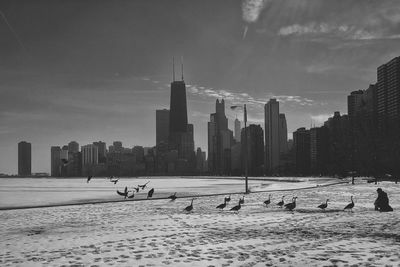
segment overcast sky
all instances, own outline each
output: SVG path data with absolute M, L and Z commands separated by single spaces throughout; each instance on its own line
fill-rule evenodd
M 365 89 L 376 80 L 376 68 L 396 56 L 400 56 L 400 4 L 398 0 L 253 0 L 245 1 L 219 0 L 180 0 L 107 1 L 97 0 L 85 1 L 29 0 L 23 1 L 1 0 L 0 8 L 0 173 L 17 173 L 17 143 L 23 139 L 32 143 L 32 172 L 50 171 L 50 146 L 66 144 L 75 139 L 81 146 L 101 139 L 109 144 L 119 139 L 126 148 L 135 145 L 151 146 L 155 145 L 155 109 L 169 108 L 170 83 L 172 79 L 172 55 L 179 62 L 182 55 L 184 59 L 189 121 L 195 126 L 195 145 L 207 150 L 207 123 L 210 113 L 215 112 L 215 98 L 225 98 L 227 105 L 249 103 L 249 120 L 263 126 L 263 104 L 271 97 L 279 98 L 281 112 L 286 113 L 289 133 L 303 126 L 309 127 L 312 120 L 318 126 L 336 110 L 346 113 L 346 97 L 353 90 Z M 242 112 L 234 113 L 227 109 L 231 125 L 236 115 L 242 119 Z

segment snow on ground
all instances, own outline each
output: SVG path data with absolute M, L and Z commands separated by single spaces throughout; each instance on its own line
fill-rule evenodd
M 183 212 L 184 207 L 190 204 L 190 199 L 165 200 L 113 203 L 17 210 L 0 211 L 0 266 L 102 266 L 106 265 L 121 266 L 303 266 L 379 266 L 383 265 L 398 266 L 400 262 L 400 185 L 383 181 L 380 185 L 368 184 L 363 180 L 355 185 L 345 184 L 272 193 L 272 205 L 266 207 L 261 203 L 268 198 L 268 193 L 253 193 L 245 196 L 245 203 L 237 214 L 228 210 L 236 204 L 241 195 L 234 195 L 226 210 L 220 211 L 214 208 L 223 202 L 223 196 L 198 197 L 194 201 L 194 210 L 190 213 Z M 394 212 L 382 213 L 374 211 L 373 204 L 378 186 L 388 193 Z M 298 196 L 297 208 L 292 212 L 277 207 L 275 203 L 280 200 L 283 194 L 288 200 L 294 195 Z M 343 207 L 350 202 L 350 195 L 354 195 L 355 205 L 354 212 L 343 211 Z M 331 200 L 325 213 L 316 207 L 327 199 Z M 224 184 L 220 189 L 229 190 Z M 154 180 L 153 186 L 157 189 L 157 184 Z

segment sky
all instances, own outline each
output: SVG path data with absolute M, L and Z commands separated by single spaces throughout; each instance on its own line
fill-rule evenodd
M 235 117 L 242 119 L 242 111 L 230 111 L 229 105 L 247 104 L 249 122 L 264 125 L 264 105 L 271 97 L 280 100 L 280 112 L 286 114 L 289 135 L 299 127 L 320 126 L 334 111 L 347 112 L 347 96 L 351 91 L 363 89 L 376 82 L 376 68 L 400 54 L 400 2 L 396 0 L 216 0 L 149 0 L 143 1 L 69 0 L 1 0 L 0 5 L 0 173 L 17 173 L 17 142 L 24 140 L 32 143 L 32 172 L 50 172 L 50 146 L 61 146 L 73 140 L 83 145 L 102 140 L 109 145 L 116 140 L 122 141 L 124 147 L 155 145 L 155 109 L 169 108 L 170 84 L 172 80 L 172 56 L 176 59 L 177 77 L 181 76 L 179 64 L 183 58 L 184 78 L 187 85 L 188 120 L 195 125 L 195 146 L 207 151 L 207 123 L 210 113 L 215 112 L 215 101 L 224 97 L 231 130 Z

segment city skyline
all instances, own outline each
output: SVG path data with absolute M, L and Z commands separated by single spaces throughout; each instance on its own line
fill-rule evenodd
M 286 114 L 288 132 L 293 133 L 297 128 L 310 126 L 312 119 L 318 126 L 336 111 L 346 114 L 348 92 L 367 88 L 370 83 L 376 83 L 376 68 L 399 54 L 399 8 L 391 1 L 369 2 L 359 1 L 265 1 L 265 7 L 257 8 L 245 2 L 209 1 L 187 3 L 172 1 L 167 4 L 157 1 L 146 3 L 123 2 L 119 5 L 100 1 L 96 5 L 81 3 L 52 4 L 48 1 L 28 2 L 1 2 L 0 9 L 8 22 L 0 21 L 0 33 L 5 37 L 0 48 L 0 116 L 1 120 L 0 133 L 0 172 L 17 173 L 17 142 L 24 140 L 32 143 L 32 172 L 50 171 L 50 146 L 77 140 L 81 144 L 88 144 L 100 139 L 110 145 L 116 139 L 131 147 L 135 145 L 155 146 L 155 109 L 168 108 L 169 89 L 172 56 L 184 56 L 187 89 L 188 121 L 194 124 L 195 146 L 207 150 L 207 121 L 217 98 L 224 98 L 227 104 L 249 103 L 249 123 L 263 124 L 263 105 L 274 96 L 281 102 L 280 110 Z M 228 111 L 229 128 L 234 130 L 233 123 L 236 113 Z

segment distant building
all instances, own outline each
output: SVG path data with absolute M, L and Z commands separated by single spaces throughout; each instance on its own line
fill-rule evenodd
M 31 174 L 31 143 L 25 142 L 26 141 L 22 141 L 18 143 L 18 175 L 21 176 L 30 176 Z
M 236 141 L 237 142 L 241 142 L 241 125 L 240 121 L 236 118 L 234 122 L 234 137 Z
M 114 141 L 113 143 L 114 151 L 117 152 L 121 153 L 123 152 L 123 148 L 122 143 L 121 141 Z
M 168 144 L 169 134 L 169 121 L 170 113 L 168 109 L 163 109 L 161 110 L 156 110 L 156 145 L 160 144 L 162 142 L 166 144 Z
M 389 61 L 389 62 L 378 67 L 377 72 L 377 89 L 376 93 L 377 99 L 377 122 L 378 130 L 384 135 L 395 135 L 399 136 L 400 128 L 400 57 L 396 57 Z
M 288 136 L 287 129 L 287 124 L 285 114 L 279 114 L 279 150 L 281 155 L 288 152 L 288 140 L 287 134 Z
M 217 98 L 216 103 L 216 112 L 210 115 L 210 122 L 208 122 L 208 164 L 209 170 L 211 174 L 222 175 L 224 174 L 227 175 L 230 173 L 231 165 L 231 152 L 230 150 L 233 143 L 233 135 L 232 131 L 228 129 L 228 122 L 227 118 L 225 114 L 225 103 L 223 99 L 220 102 Z
M 79 152 L 79 143 L 75 141 L 72 141 L 68 143 L 68 151 L 74 153 Z
M 92 144 L 91 144 L 86 145 L 81 147 L 82 159 L 82 163 L 83 175 L 94 175 L 95 169 L 98 164 L 98 147 Z
M 297 129 L 293 134 L 294 145 L 295 155 L 295 159 L 296 171 L 298 175 L 307 175 L 310 173 L 311 165 L 311 148 L 310 131 L 305 129 L 304 127 Z
M 106 163 L 106 157 L 107 153 L 106 144 L 107 143 L 100 141 L 96 142 L 93 142 L 93 146 L 94 145 L 98 147 L 98 162 L 101 163 Z M 121 145 L 122 147 L 122 142 Z
M 318 175 L 323 174 L 327 174 L 327 168 L 329 160 L 329 134 L 328 130 L 326 126 L 315 128 L 310 129 L 310 169 L 311 173 Z
M 264 171 L 264 134 L 262 129 L 260 125 L 251 124 L 247 128 L 247 139 L 245 133 L 245 129 L 242 129 L 241 146 L 243 161 L 243 169 L 245 169 L 246 152 L 246 144 L 247 146 L 247 153 L 248 171 L 248 175 L 253 176 L 262 176 Z
M 58 146 L 52 146 L 51 149 L 51 176 L 54 177 L 61 177 L 61 148 Z
M 279 144 L 280 146 L 279 123 L 279 102 L 275 99 L 271 99 L 265 106 L 265 145 L 266 173 L 269 174 L 274 173 L 279 166 L 280 162 L 279 163 L 280 155 L 280 151 Z

